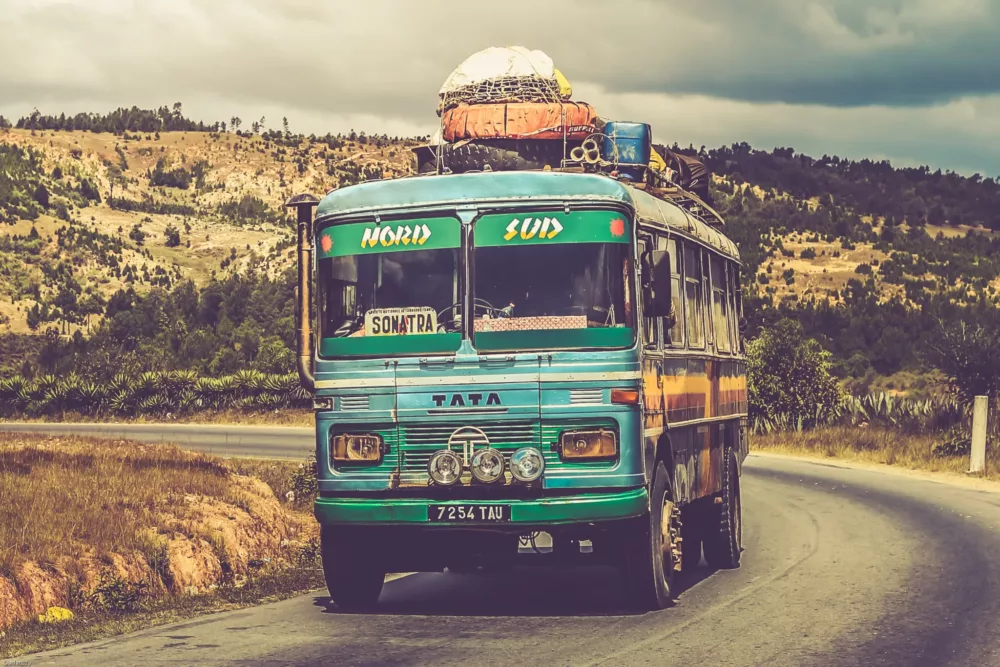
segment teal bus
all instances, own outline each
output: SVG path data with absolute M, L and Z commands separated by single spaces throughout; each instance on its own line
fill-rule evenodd
M 550 170 L 417 176 L 364 183 L 332 191 L 320 201 L 303 194 L 288 201 L 299 213 L 298 341 L 300 381 L 314 395 L 318 491 L 314 512 L 321 526 L 322 560 L 330 595 L 338 606 L 357 610 L 375 604 L 389 572 L 472 571 L 522 564 L 606 564 L 620 568 L 625 599 L 639 608 L 654 609 L 670 605 L 678 573 L 706 561 L 710 567 L 738 567 L 741 548 L 740 469 L 747 452 L 745 367 L 742 342 L 738 251 L 718 220 L 664 192 L 650 191 L 601 175 Z

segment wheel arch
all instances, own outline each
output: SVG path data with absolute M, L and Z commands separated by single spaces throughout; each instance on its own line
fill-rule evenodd
M 690 492 L 687 467 L 683 461 L 678 464 L 669 430 L 665 430 L 656 440 L 655 450 L 651 464 L 648 469 L 653 469 L 657 463 L 662 462 L 670 475 L 669 484 L 673 501 L 679 505 L 683 505 L 689 502 Z

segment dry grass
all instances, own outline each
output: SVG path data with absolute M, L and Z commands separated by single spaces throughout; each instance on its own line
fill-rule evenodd
M 939 434 L 909 434 L 896 429 L 876 427 L 863 428 L 855 427 L 826 427 L 804 432 L 778 432 L 751 436 L 751 449 L 756 451 L 803 455 L 826 458 L 834 458 L 895 466 L 907 469 L 934 472 L 965 473 L 969 466 L 969 456 L 938 457 L 933 452 L 934 446 L 941 443 L 946 436 Z M 987 448 L 987 479 L 1000 480 L 1000 443 L 990 442 Z
M 858 243 L 854 250 L 842 249 L 840 242 L 806 241 L 811 235 L 798 233 L 781 237 L 783 248 L 795 252 L 795 257 L 786 257 L 776 250 L 761 264 L 761 270 L 765 272 L 771 267 L 769 287 L 774 287 L 777 299 L 794 294 L 800 297 L 811 296 L 822 300 L 828 297 L 830 292 L 843 290 L 851 279 L 864 278 L 855 272 L 858 265 L 876 260 L 883 262 L 888 255 L 874 249 L 870 244 Z M 786 269 L 793 269 L 795 281 L 792 285 L 787 285 L 781 276 Z M 811 249 L 818 255 L 813 259 L 801 259 L 801 252 L 807 248 Z M 882 284 L 881 288 L 886 295 L 898 290 L 898 286 Z
M 139 416 L 132 418 L 123 418 L 117 417 L 110 419 L 69 412 L 50 417 L 24 418 L 9 421 L 52 423 L 161 423 L 168 421 L 173 424 L 210 424 L 257 425 L 313 427 L 315 423 L 314 412 L 310 409 L 289 408 L 275 411 L 257 412 L 236 410 L 214 411 L 202 411 L 185 415 L 171 415 L 168 420 L 162 417 Z
M 316 523 L 308 511 L 316 490 L 311 466 L 288 462 L 218 458 L 165 445 L 144 445 L 137 442 L 0 433 L 0 597 L 0 658 L 106 636 L 203 613 L 249 605 L 316 588 L 322 581 L 317 561 Z M 51 627 L 30 620 L 52 605 L 70 607 L 77 618 Z M 98 586 L 111 585 L 112 597 L 95 597 Z M 295 491 L 294 503 L 285 502 L 287 492 Z
M 0 573 L 11 573 L 23 561 L 50 562 L 72 555 L 73 545 L 84 544 L 101 553 L 148 549 L 142 537 L 146 528 L 156 528 L 165 514 L 181 520 L 198 509 L 186 500 L 192 496 L 218 500 L 239 507 L 246 503 L 241 490 L 232 484 L 232 474 L 256 477 L 269 485 L 280 500 L 294 487 L 304 468 L 297 463 L 236 459 L 227 461 L 208 455 L 186 451 L 171 445 L 145 445 L 130 441 L 109 441 L 93 438 L 36 436 L 26 434 L 0 433 Z M 300 492 L 294 506 L 303 509 L 312 499 Z
M 138 535 L 146 528 L 154 527 L 157 515 L 165 511 L 177 516 L 187 511 L 184 496 L 190 494 L 228 500 L 231 492 L 230 471 L 221 460 L 167 446 L 77 438 L 54 438 L 0 433 L 0 571 L 11 572 L 22 561 L 55 562 L 73 542 L 87 544 L 101 553 L 118 552 L 141 548 Z
M 272 490 L 277 498 L 285 499 L 290 491 L 295 493 L 293 507 L 312 512 L 312 504 L 315 498 L 315 472 L 311 462 L 297 463 L 293 461 L 245 458 L 226 459 L 226 464 L 233 473 L 256 478 L 266 483 Z
M 147 628 L 180 621 L 204 614 L 234 610 L 281 600 L 322 588 L 324 583 L 321 567 L 316 563 L 255 578 L 245 586 L 239 588 L 222 586 L 212 595 L 178 596 L 163 598 L 145 604 L 142 609 L 130 614 L 112 613 L 95 609 L 80 610 L 72 620 L 54 624 L 27 623 L 0 631 L 0 659 L 11 665 L 17 664 L 15 657 L 137 631 Z M 26 658 L 20 664 L 30 664 Z

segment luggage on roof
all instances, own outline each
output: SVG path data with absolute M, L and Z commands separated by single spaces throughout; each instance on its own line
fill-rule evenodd
M 565 131 L 566 139 L 581 140 L 598 131 L 598 117 L 595 109 L 588 104 L 571 102 L 548 103 L 460 104 L 444 112 L 442 119 L 442 135 L 445 141 L 452 142 L 468 139 L 532 139 L 545 140 L 562 139 Z
M 667 167 L 676 174 L 674 178 L 675 182 L 682 188 L 689 191 L 697 196 L 707 204 L 712 205 L 709 192 L 710 171 L 704 163 L 697 158 L 685 155 L 678 152 L 672 151 L 664 146 L 656 145 L 655 149 L 663 159 Z
M 452 72 L 439 91 L 439 114 L 460 104 L 483 104 L 513 102 L 560 102 L 564 88 L 557 75 L 551 58 L 541 51 L 534 51 L 518 46 L 508 47 L 491 47 L 478 52 L 469 57 Z

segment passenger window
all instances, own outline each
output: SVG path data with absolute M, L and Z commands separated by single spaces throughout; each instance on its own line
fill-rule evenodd
M 652 304 L 643 302 L 643 339 L 646 347 L 656 348 L 658 342 L 658 331 L 657 320 L 648 314 L 651 310 Z M 646 267 L 651 258 L 647 256 L 651 245 L 648 238 L 639 239 L 640 272 Z M 642 274 L 640 281 L 643 285 L 647 284 L 650 279 L 649 274 Z M 646 290 L 642 289 L 639 293 L 645 296 Z
M 730 338 L 731 334 L 730 325 L 729 305 L 727 293 L 727 281 L 725 267 L 722 257 L 712 255 L 711 260 L 711 279 L 713 296 L 712 303 L 712 310 L 717 351 L 728 353 L 732 350 Z
M 701 249 L 693 244 L 684 244 L 683 259 L 686 307 L 686 330 L 689 347 L 694 348 L 705 348 L 705 332 L 703 282 L 703 276 L 701 260 Z
M 731 304 L 730 315 L 732 323 L 731 327 L 733 334 L 733 345 L 734 351 L 742 352 L 742 343 L 739 328 L 739 320 L 743 305 L 739 303 L 738 281 L 739 269 L 736 264 L 729 264 L 729 271 L 730 301 Z
M 684 305 L 682 282 L 680 270 L 681 260 L 679 253 L 679 244 L 676 239 L 661 237 L 657 239 L 658 249 L 666 250 L 669 254 L 670 260 L 671 282 L 671 296 L 674 319 L 671 327 L 669 319 L 664 319 L 663 328 L 667 332 L 664 342 L 674 347 L 684 347 Z

